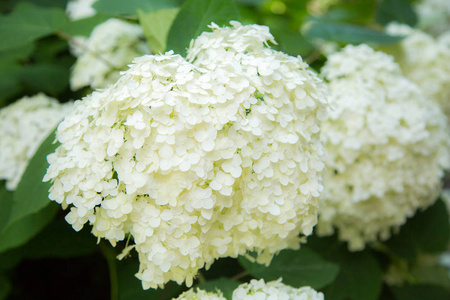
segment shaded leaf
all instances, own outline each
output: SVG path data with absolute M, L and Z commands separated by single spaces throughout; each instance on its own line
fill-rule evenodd
M 376 18 L 377 22 L 382 25 L 386 25 L 391 22 L 395 22 L 407 24 L 411 26 L 415 26 L 418 20 L 417 16 L 413 9 L 410 0 L 383 0 L 379 5 L 377 9 Z
M 19 76 L 20 80 L 33 90 L 38 91 L 42 91 L 47 94 L 55 96 L 63 91 L 68 87 L 69 77 L 69 69 L 61 64 L 43 63 L 28 66 L 22 69 Z
M 446 300 L 450 299 L 450 292 L 439 286 L 420 284 L 422 285 L 408 285 L 400 287 L 390 287 L 394 295 L 396 300 L 422 300 L 426 299 L 439 300 Z
M 4 275 L 0 275 L 0 300 L 6 299 L 9 294 L 11 290 L 11 284 L 8 279 Z
M 184 56 L 191 40 L 199 36 L 204 31 L 208 30 L 208 26 L 213 22 L 221 26 L 227 25 L 230 20 L 239 20 L 239 12 L 235 3 L 233 0 L 188 0 L 183 4 L 170 29 L 167 42 L 167 50 L 174 50 L 174 52 Z
M 20 246 L 24 244 L 43 229 L 53 218 L 56 214 L 59 208 L 59 205 L 52 203 L 41 210 L 33 214 L 28 215 L 11 224 L 8 224 L 0 233 L 0 252 L 3 252 L 9 249 Z
M 383 32 L 359 26 L 339 23 L 314 21 L 307 22 L 302 30 L 303 34 L 310 39 L 319 39 L 343 43 L 356 43 L 389 44 L 398 42 L 404 37 L 400 36 L 392 36 Z
M 13 192 L 6 189 L 5 185 L 0 183 L 0 232 L 3 230 L 8 223 L 9 217 L 10 219 L 11 210 L 13 203 Z
M 418 211 L 415 216 L 407 221 L 405 225 L 402 226 L 399 233 L 394 235 L 385 243 L 393 253 L 410 261 L 414 261 L 420 252 L 429 253 L 437 253 L 445 251 L 449 242 L 450 236 L 450 232 L 449 217 L 446 208 L 446 206 L 442 200 L 438 200 L 436 203 L 424 211 Z
M 281 277 L 283 278 L 283 283 L 296 287 L 306 286 L 310 286 L 316 289 L 331 283 L 336 277 L 339 271 L 339 265 L 331 263 L 323 259 L 311 249 L 302 247 L 301 249 L 296 251 L 290 250 L 285 250 L 273 258 L 272 261 L 268 267 L 257 263 L 253 263 L 242 257 L 239 258 L 239 262 L 250 274 L 259 279 L 262 278 L 267 281 L 275 280 Z
M 220 290 L 225 298 L 229 300 L 232 300 L 232 296 L 233 292 L 240 284 L 239 282 L 231 280 L 231 279 L 224 277 L 215 280 L 207 281 L 196 286 L 197 287 L 201 289 L 205 290 L 208 292 L 217 292 L 217 290 Z
M 129 0 L 125 1 L 121 0 L 99 0 L 91 6 L 98 12 L 103 13 L 109 15 L 136 15 L 138 9 L 139 9 L 145 12 L 153 12 L 162 9 L 174 8 L 178 6 L 178 0 L 148 0 L 144 1 L 140 0 Z
M 4 16 L 0 16 L 0 50 L 10 49 L 33 42 L 35 40 L 53 33 L 63 26 L 68 22 L 64 10 L 56 7 L 40 7 L 27 2 L 20 2 L 11 14 Z
M 83 36 L 88 37 L 92 31 L 97 25 L 106 21 L 110 17 L 102 14 L 97 14 L 91 17 L 81 19 L 68 23 L 59 30 L 70 36 Z

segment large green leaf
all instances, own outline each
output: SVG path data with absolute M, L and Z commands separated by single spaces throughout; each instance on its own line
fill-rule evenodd
M 164 53 L 166 49 L 167 39 L 170 28 L 179 10 L 178 8 L 173 8 L 169 9 L 164 9 L 153 12 L 148 13 L 138 8 L 138 15 L 140 23 L 143 29 L 143 31 L 151 50 L 154 53 Z
M 52 7 L 40 7 L 27 2 L 22 2 L 17 5 L 11 14 L 4 16 L 0 16 L 0 50 L 3 50 L 13 48 L 33 42 L 35 40 L 53 33 L 63 26 L 68 22 L 64 11 L 62 8 Z
M 140 9 L 145 12 L 153 12 L 158 10 L 163 9 L 173 8 L 178 6 L 178 0 L 163 0 L 165 1 L 157 0 L 129 0 L 125 1 L 121 0 L 99 0 L 91 6 L 98 12 L 103 13 L 109 15 L 137 15 L 137 9 Z
M 208 26 L 213 22 L 221 26 L 226 25 L 231 20 L 239 20 L 239 12 L 235 3 L 233 0 L 187 0 L 182 6 L 169 32 L 167 43 L 167 49 L 175 52 L 184 56 L 191 40 L 199 36 L 204 31 L 208 30 Z
M 343 43 L 354 43 L 391 44 L 399 41 L 404 37 L 400 36 L 392 36 L 383 32 L 359 26 L 340 23 L 324 22 L 319 20 L 317 21 L 311 21 L 305 24 L 302 31 L 305 36 L 310 39 L 319 39 Z
M 415 13 L 409 0 L 383 0 L 379 5 L 377 10 L 376 19 L 379 24 L 385 25 L 391 22 L 395 22 L 407 24 L 413 27 L 417 22 L 417 16 Z
M 446 300 L 450 299 L 450 292 L 447 290 L 439 286 L 427 285 L 408 285 L 400 287 L 390 287 L 394 295 L 396 300 L 423 300 L 427 299 L 438 300 Z
M 59 209 L 59 205 L 52 203 L 51 204 L 37 212 L 26 216 L 13 223 L 9 223 L 0 233 L 0 253 L 13 248 L 20 246 L 24 244 L 37 234 L 51 221 Z
M 40 146 L 33 157 L 30 161 L 13 195 L 13 204 L 9 221 L 10 225 L 11 224 L 26 216 L 37 212 L 49 205 L 50 201 L 48 197 L 51 182 L 41 182 L 44 176 L 48 167 L 48 163 L 46 159 L 47 155 L 55 151 L 58 145 L 57 143 L 53 143 L 55 139 L 55 131 L 53 131 Z
M 68 68 L 61 64 L 45 63 L 42 63 L 24 67 L 21 71 L 19 77 L 22 83 L 27 84 L 25 85 L 37 92 L 42 91 L 50 95 L 55 96 L 64 91 L 68 87 L 69 77 L 69 68 Z
M 63 26 L 60 31 L 70 36 L 83 36 L 88 37 L 92 31 L 97 25 L 106 21 L 110 17 L 102 14 L 97 14 L 91 17 L 85 18 L 70 22 Z
M 6 105 L 6 99 L 10 98 L 19 93 L 21 89 L 20 80 L 20 74 L 22 70 L 22 66 L 18 64 L 13 62 L 12 59 L 6 58 L 5 60 L 0 62 L 0 108 Z
M 239 282 L 231 280 L 231 279 L 224 277 L 215 280 L 207 281 L 196 286 L 196 288 L 202 289 L 207 291 L 208 292 L 216 292 L 219 290 L 227 300 L 232 300 L 232 296 L 233 292 L 240 284 Z
M 7 190 L 4 184 L 0 183 L 0 232 L 3 230 L 8 223 L 10 217 L 11 211 L 11 209 L 13 205 L 13 192 Z
M 7 278 L 3 275 L 0 274 L 0 300 L 6 299 L 11 289 L 11 284 Z
M 392 252 L 400 257 L 405 258 L 410 261 L 414 261 L 419 253 L 438 253 L 446 250 L 450 237 L 450 232 L 449 217 L 444 203 L 440 200 L 424 211 L 417 212 L 415 216 L 408 220 L 406 224 L 402 226 L 400 232 L 387 241 L 386 244 Z
M 339 271 L 339 265 L 331 263 L 323 259 L 311 249 L 306 248 L 302 248 L 296 251 L 290 250 L 285 250 L 273 258 L 272 261 L 268 267 L 257 263 L 253 263 L 242 257 L 238 258 L 241 265 L 252 275 L 257 278 L 262 278 L 267 281 L 275 280 L 281 277 L 283 278 L 283 283 L 296 287 L 306 286 L 310 286 L 314 288 L 321 288 L 331 283 L 336 277 Z

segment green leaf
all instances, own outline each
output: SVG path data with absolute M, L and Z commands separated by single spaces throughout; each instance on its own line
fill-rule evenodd
M 50 95 L 55 96 L 64 91 L 68 87 L 69 77 L 69 69 L 62 64 L 44 63 L 40 63 L 23 68 L 21 72 L 19 77 L 21 81 L 29 87 L 37 92 L 42 91 Z
M 325 294 L 325 299 L 330 300 L 345 300 L 349 299 L 354 300 L 376 300 L 381 292 L 382 282 L 382 271 L 376 259 L 367 251 L 361 252 L 350 253 L 345 248 L 341 248 L 341 250 L 333 255 L 332 260 L 340 265 L 340 270 L 334 282 L 323 289 L 323 293 Z
M 410 0 L 383 0 L 379 5 L 377 10 L 376 17 L 377 22 L 382 25 L 385 25 L 391 22 L 395 22 L 407 24 L 411 26 L 415 26 L 418 20 L 417 16 L 413 9 Z
M 262 278 L 267 281 L 275 280 L 281 277 L 283 278 L 283 283 L 296 287 L 306 286 L 310 286 L 317 289 L 325 286 L 333 281 L 336 277 L 339 271 L 338 265 L 324 260 L 312 250 L 307 248 L 302 247 L 301 249 L 296 251 L 290 250 L 285 250 L 273 258 L 272 261 L 268 267 L 257 263 L 253 263 L 242 257 L 238 258 L 241 265 L 253 276 L 257 278 Z
M 77 232 L 62 218 L 58 218 L 51 223 L 41 232 L 19 250 L 23 253 L 25 258 L 35 259 L 48 258 L 64 258 L 80 256 L 90 254 L 98 251 L 97 240 L 90 232 L 92 230 L 86 225 L 81 231 Z
M 99 24 L 105 22 L 110 17 L 102 14 L 97 14 L 91 17 L 85 18 L 70 22 L 63 26 L 60 31 L 70 36 L 83 36 L 88 37 L 91 33 L 94 28 Z
M 442 200 L 438 200 L 437 202 L 426 210 L 417 212 L 415 216 L 408 220 L 406 224 L 402 226 L 399 233 L 393 236 L 386 243 L 389 249 L 395 254 L 410 261 L 414 261 L 419 253 L 437 253 L 445 251 L 449 242 L 450 236 L 450 230 L 449 217 L 446 208 L 446 206 Z
M 399 41 L 404 37 L 400 36 L 392 36 L 383 32 L 359 26 L 339 23 L 315 21 L 310 21 L 304 25 L 302 31 L 305 36 L 310 39 L 319 39 L 343 43 L 354 43 L 391 44 Z
M 176 53 L 180 54 L 184 56 L 191 40 L 199 36 L 204 31 L 208 30 L 208 26 L 213 22 L 221 26 L 227 25 L 230 20 L 239 20 L 239 12 L 235 3 L 233 0 L 187 0 L 182 6 L 169 32 L 167 43 L 167 49 L 172 50 Z
M 439 300 L 446 300 L 450 299 L 450 292 L 439 286 L 428 285 L 419 285 L 408 285 L 400 287 L 390 287 L 394 295 L 396 300 L 422 300 L 426 299 Z
M 17 266 L 21 261 L 23 257 L 23 255 L 22 251 L 18 251 L 18 249 L 14 249 L 10 250 L 0 254 L 0 273 L 3 273 Z
M 155 289 L 143 290 L 140 280 L 135 277 L 135 275 L 139 269 L 139 262 L 136 257 L 127 257 L 117 263 L 119 294 L 119 300 L 127 300 L 131 299 L 138 300 L 161 299 L 159 300 L 171 299 L 181 293 L 185 288 L 173 282 L 170 282 L 165 285 L 165 289 L 161 289 L 153 290 Z
M 178 0 L 145 0 L 147 1 L 139 0 L 129 0 L 125 1 L 121 0 L 99 0 L 91 6 L 98 12 L 103 13 L 109 15 L 136 15 L 138 8 L 145 12 L 153 12 L 162 9 L 174 8 L 178 6 Z
M 22 70 L 22 66 L 11 61 L 5 61 L 0 61 L 0 107 L 6 105 L 6 99 L 13 97 L 21 91 L 20 79 L 19 75 Z
M 46 159 L 47 155 L 55 151 L 58 145 L 57 143 L 53 143 L 55 139 L 55 131 L 53 131 L 40 146 L 33 157 L 30 161 L 13 195 L 13 204 L 9 221 L 10 225 L 11 224 L 24 217 L 37 212 L 49 205 L 50 201 L 48 197 L 51 184 L 50 182 L 41 182 L 44 176 L 48 167 L 48 163 Z
M 0 253 L 13 248 L 20 246 L 24 244 L 43 229 L 53 218 L 59 209 L 59 205 L 52 203 L 41 210 L 33 214 L 28 215 L 11 224 L 10 222 L 0 233 Z
M 63 9 L 55 7 L 41 7 L 25 2 L 20 2 L 11 14 L 4 16 L 0 16 L 0 51 L 3 50 L 18 47 L 30 43 L 39 38 L 52 34 L 67 23 L 67 19 Z
M 6 299 L 10 292 L 11 288 L 11 284 L 7 278 L 3 275 L 0 275 L 0 300 Z
M 231 279 L 225 277 L 221 277 L 221 278 L 215 280 L 207 281 L 196 286 L 197 289 L 197 287 L 204 290 L 208 292 L 217 292 L 217 290 L 221 291 L 224 297 L 229 300 L 232 300 L 232 296 L 233 292 L 240 284 L 239 282 L 231 280 Z
M 0 232 L 5 228 L 8 223 L 10 217 L 12 205 L 13 205 L 13 192 L 7 190 L 4 184 L 0 184 Z
M 170 28 L 180 8 L 172 8 L 170 9 L 164 9 L 153 12 L 147 13 L 138 8 L 138 13 L 139 21 L 143 29 L 144 34 L 151 49 L 153 53 L 164 53 L 166 49 L 167 39 Z
M 30 43 L 31 44 L 27 44 L 19 46 L 18 47 L 0 51 L 0 62 L 4 62 L 19 61 L 24 59 L 30 56 L 32 53 L 34 49 L 34 44 Z

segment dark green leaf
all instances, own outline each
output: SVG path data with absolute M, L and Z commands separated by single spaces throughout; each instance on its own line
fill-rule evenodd
M 118 275 L 119 297 L 120 300 L 127 300 L 131 299 L 136 300 L 150 300 L 148 299 L 162 300 L 171 299 L 179 294 L 183 291 L 184 287 L 178 285 L 173 282 L 166 283 L 165 289 L 161 289 L 153 290 L 155 289 L 143 290 L 140 280 L 135 277 L 135 275 L 139 269 L 139 262 L 136 257 L 127 257 L 120 261 L 117 261 Z
M 7 278 L 3 275 L 0 275 L 0 300 L 6 299 L 11 289 L 11 284 Z
M 53 257 L 63 258 L 79 256 L 90 254 L 98 250 L 97 239 L 90 233 L 91 229 L 89 226 L 85 226 L 82 231 L 77 232 L 63 219 L 57 219 L 48 226 L 31 240 L 22 248 L 20 250 L 24 253 L 24 257 L 32 259 L 49 258 L 55 258 Z
M 20 246 L 24 244 L 38 233 L 52 220 L 59 208 L 59 205 L 52 203 L 41 210 L 33 214 L 28 215 L 11 224 L 11 223 L 3 229 L 0 233 L 0 253 L 12 248 Z
M 140 23 L 143 29 L 143 31 L 151 50 L 154 53 L 164 53 L 166 49 L 167 39 L 170 28 L 179 10 L 178 8 L 173 8 L 169 9 L 164 9 L 153 12 L 147 13 L 139 9 L 138 10 L 138 15 Z
M 55 131 L 53 131 L 40 146 L 33 157 L 30 161 L 14 193 L 13 200 L 9 222 L 11 224 L 24 217 L 30 215 L 39 211 L 48 205 L 50 201 L 48 197 L 51 184 L 50 182 L 41 182 L 44 176 L 48 167 L 48 163 L 46 159 L 47 155 L 55 151 L 58 145 L 57 143 L 53 143 L 55 139 Z
M 323 289 L 325 295 L 325 299 L 330 300 L 376 300 L 381 291 L 382 283 L 382 271 L 376 259 L 367 251 L 351 253 L 345 248 L 341 248 L 340 251 L 336 252 L 328 258 L 339 264 L 340 268 L 339 274 L 334 282 Z
M 30 43 L 39 38 L 52 34 L 67 23 L 67 19 L 63 9 L 54 7 L 47 7 L 47 8 L 36 6 L 30 3 L 24 2 L 18 4 L 10 15 L 4 16 L 0 16 L 0 50 L 3 50 L 18 47 Z
M 3 273 L 13 268 L 20 263 L 23 257 L 23 253 L 22 251 L 18 251 L 18 249 L 17 248 L 5 252 L 0 254 L 0 273 Z
M 83 36 L 88 37 L 92 31 L 97 25 L 106 21 L 109 17 L 105 15 L 99 14 L 94 15 L 94 16 L 82 19 L 67 23 L 64 27 L 62 27 L 60 31 L 70 36 Z
M 302 29 L 305 36 L 310 39 L 319 39 L 343 43 L 357 43 L 388 44 L 395 43 L 401 40 L 404 37 L 398 36 L 392 36 L 382 32 L 360 26 L 329 22 L 309 21 Z
M 415 282 L 423 284 L 429 284 L 443 287 L 450 291 L 450 279 L 449 272 L 448 268 L 438 264 L 435 262 L 431 264 L 420 263 L 412 268 L 411 272 L 411 276 L 416 280 Z
M 407 24 L 411 26 L 416 25 L 417 21 L 417 16 L 415 13 L 409 0 L 383 0 L 379 5 L 377 10 L 376 19 L 379 24 L 385 25 L 391 22 L 395 22 Z
M 407 221 L 407 223 L 401 227 L 399 234 L 394 235 L 386 244 L 393 253 L 410 261 L 414 261 L 420 252 L 431 253 L 438 253 L 446 250 L 449 242 L 450 234 L 449 216 L 446 209 L 446 205 L 439 199 L 435 204 L 424 211 L 417 212 L 415 216 Z
M 109 15 L 137 15 L 137 9 L 140 9 L 145 12 L 153 12 L 157 10 L 163 9 L 174 8 L 178 6 L 178 0 L 148 0 L 144 1 L 140 0 L 129 0 L 125 1 L 121 0 L 99 0 L 91 6 L 98 12 L 103 13 Z
M 208 26 L 213 22 L 221 26 L 227 25 L 230 20 L 239 20 L 239 13 L 236 5 L 233 0 L 187 0 L 182 6 L 169 32 L 167 43 L 167 49 L 184 56 L 191 40 L 199 36 L 204 31 L 208 30 Z
M 273 258 L 272 261 L 268 267 L 257 263 L 253 263 L 242 257 L 238 258 L 241 265 L 252 275 L 257 278 L 262 278 L 267 281 L 275 280 L 281 277 L 283 278 L 283 283 L 296 287 L 306 286 L 310 286 L 314 288 L 320 288 L 329 284 L 335 279 L 339 271 L 338 265 L 324 260 L 312 250 L 307 248 L 302 248 L 296 251 L 290 250 L 285 250 Z
M 30 43 L 28 44 L 22 45 L 15 48 L 0 51 L 0 64 L 7 62 L 18 61 L 22 60 L 30 56 L 34 49 L 34 44 Z
M 21 89 L 20 83 L 20 79 L 19 75 L 23 68 L 18 64 L 14 63 L 11 61 L 1 61 L 0 64 L 0 107 L 7 105 L 5 100 L 19 93 Z
M 284 30 L 271 30 L 274 36 L 279 45 L 273 47 L 278 49 L 281 51 L 294 56 L 301 55 L 303 58 L 310 54 L 314 50 L 314 46 L 308 41 L 298 32 L 292 32 Z
M 20 78 L 22 82 L 32 89 L 36 91 L 42 91 L 50 95 L 55 96 L 66 89 L 68 87 L 69 75 L 69 69 L 63 65 L 59 64 L 42 63 L 29 66 L 23 68 L 20 74 Z
M 13 205 L 13 192 L 7 190 L 4 184 L 0 184 L 0 232 L 4 229 L 8 222 L 10 217 L 11 211 L 11 209 Z
M 446 300 L 450 299 L 450 292 L 441 287 L 437 286 L 429 285 L 408 285 L 400 287 L 390 287 L 394 295 L 396 300 L 422 300 L 426 299 L 439 300 Z
M 208 292 L 217 292 L 217 290 L 221 291 L 224 297 L 229 300 L 232 300 L 232 296 L 233 292 L 240 284 L 239 282 L 231 280 L 231 279 L 224 277 L 215 280 L 207 281 L 196 286 L 197 287 L 201 289 L 205 290 Z

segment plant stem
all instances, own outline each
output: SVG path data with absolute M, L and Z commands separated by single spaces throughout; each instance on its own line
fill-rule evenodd
M 112 248 L 104 243 L 100 243 L 100 247 L 101 251 L 105 258 L 107 262 L 109 271 L 110 279 L 110 299 L 113 300 L 117 300 L 119 299 L 118 294 L 118 279 L 116 261 L 116 254 Z
M 243 271 L 237 274 L 232 277 L 231 276 L 231 280 L 237 281 L 238 280 L 250 274 L 247 271 Z

